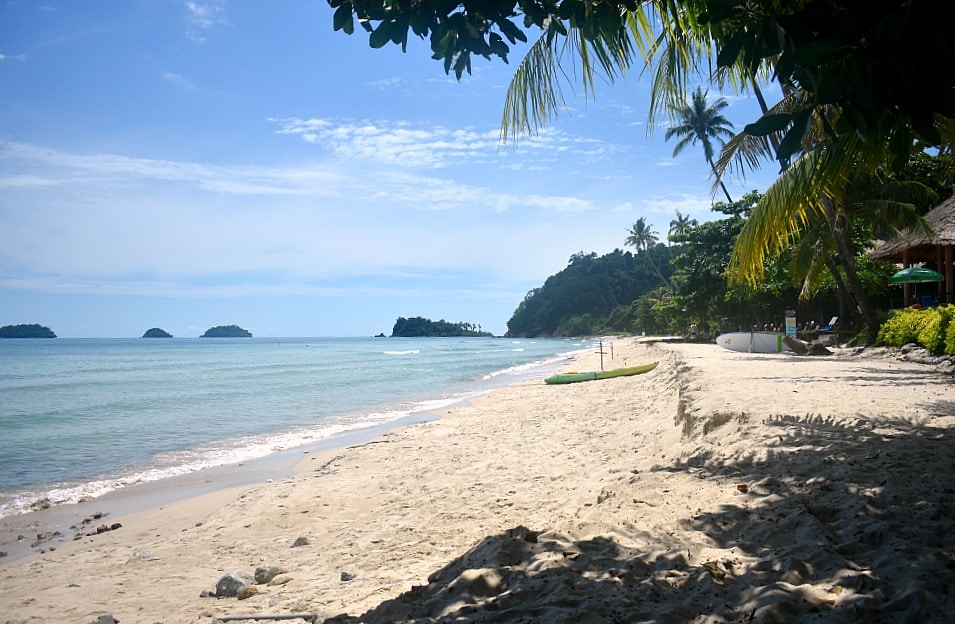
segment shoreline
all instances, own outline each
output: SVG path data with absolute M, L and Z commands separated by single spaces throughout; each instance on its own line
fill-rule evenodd
M 203 621 L 220 616 L 307 613 L 336 624 L 466 620 L 472 622 L 548 621 L 775 622 L 929 621 L 953 607 L 948 589 L 955 580 L 955 511 L 951 481 L 955 451 L 955 390 L 951 376 L 890 357 L 842 350 L 830 356 L 734 353 L 709 344 L 642 344 L 636 339 L 616 339 L 614 367 L 659 359 L 659 367 L 643 375 L 559 386 L 528 380 L 475 398 L 428 421 L 395 429 L 349 447 L 305 456 L 289 478 L 223 491 L 120 518 L 123 528 L 0 566 L 0 596 L 11 618 L 89 622 L 108 612 L 122 622 Z M 285 570 L 244 599 L 206 597 L 225 573 L 264 567 Z M 596 354 L 586 352 L 564 368 L 596 369 Z
M 566 341 L 397 339 L 393 347 L 370 338 L 324 339 L 302 338 L 290 341 L 223 342 L 200 347 L 136 339 L 94 340 L 80 348 L 72 341 L 38 349 L 23 344 L 9 351 L 19 365 L 2 379 L 12 389 L 5 427 L 12 428 L 0 451 L 9 460 L 0 491 L 0 520 L 49 504 L 79 503 L 130 485 L 196 472 L 206 468 L 244 463 L 347 431 L 395 421 L 415 412 L 435 410 L 521 377 L 523 373 L 559 360 L 568 349 L 581 348 Z M 90 363 L 77 368 L 76 360 Z
M 46 554 L 100 527 L 108 527 L 125 516 L 147 512 L 190 500 L 256 485 L 262 485 L 294 476 L 298 467 L 309 457 L 343 450 L 372 440 L 393 430 L 440 418 L 439 412 L 463 406 L 475 398 L 508 386 L 492 378 L 475 380 L 471 385 L 474 395 L 463 397 L 449 405 L 412 412 L 396 420 L 360 429 L 346 431 L 293 448 L 283 450 L 239 463 L 205 468 L 192 472 L 124 486 L 98 497 L 75 503 L 64 503 L 0 518 L 0 568 L 35 553 Z M 572 355 L 540 364 L 540 371 L 555 370 L 573 359 Z
M 246 487 L 254 487 L 293 477 L 304 461 L 315 456 L 322 457 L 365 443 L 396 429 L 430 421 L 439 417 L 436 412 L 427 410 L 413 413 L 396 420 L 371 427 L 345 432 L 292 449 L 288 449 L 242 463 L 212 467 L 193 472 L 127 486 L 93 499 L 76 503 L 55 504 L 47 508 L 0 518 L 0 552 L 6 553 L 0 558 L 0 568 L 35 553 L 40 554 L 52 553 L 59 547 L 101 526 L 108 526 L 126 516 L 148 513 L 208 496 L 227 496 Z M 40 539 L 39 534 L 47 534 L 47 539 Z

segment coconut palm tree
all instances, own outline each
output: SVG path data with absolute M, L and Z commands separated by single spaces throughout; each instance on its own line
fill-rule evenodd
M 664 137 L 668 141 L 675 137 L 679 139 L 673 150 L 673 157 L 678 156 L 687 146 L 699 143 L 703 150 L 706 160 L 715 176 L 717 172 L 714 163 L 714 141 L 732 138 L 734 134 L 730 129 L 734 125 L 720 112 L 729 105 L 723 97 L 719 98 L 709 106 L 706 99 L 707 93 L 698 86 L 692 95 L 691 102 L 672 111 L 678 123 L 667 129 Z M 721 179 L 719 184 L 728 202 L 733 203 L 732 199 Z
M 650 226 L 646 223 L 645 217 L 640 217 L 631 227 L 626 238 L 625 243 L 636 248 L 639 252 L 651 249 L 658 241 L 657 232 L 653 231 Z
M 620 33 L 612 29 L 591 31 L 568 50 L 579 53 L 583 77 L 601 70 L 611 78 L 622 76 L 639 57 L 653 73 L 650 113 L 651 123 L 661 110 L 679 109 L 678 97 L 690 76 L 703 67 L 714 49 L 748 50 L 745 54 L 718 59 L 724 73 L 716 75 L 741 91 L 745 85 L 757 85 L 760 71 L 785 59 L 787 63 L 778 75 L 783 97 L 770 107 L 760 98 L 762 117 L 726 144 L 717 161 L 712 161 L 718 182 L 732 166 L 755 169 L 765 162 L 778 162 L 782 175 L 764 195 L 737 242 L 729 274 L 732 281 L 752 281 L 761 277 L 765 256 L 797 240 L 801 230 L 816 222 L 824 226 L 823 243 L 834 253 L 823 257 L 844 295 L 848 294 L 871 332 L 878 322 L 855 270 L 843 195 L 844 182 L 860 171 L 872 173 L 880 167 L 898 168 L 920 138 L 949 152 L 955 142 L 955 117 L 935 112 L 934 123 L 927 125 L 917 106 L 901 115 L 898 106 L 873 94 L 847 93 L 836 106 L 805 87 L 814 81 L 794 81 L 795 69 L 831 80 L 836 77 L 819 73 L 834 65 L 821 62 L 821 47 L 798 58 L 770 50 L 772 41 L 762 39 L 775 16 L 737 13 L 731 20 L 755 20 L 731 31 L 721 31 L 712 20 L 704 25 L 694 19 L 691 11 L 681 12 L 675 4 L 662 0 L 643 4 L 623 19 L 633 45 L 614 47 Z M 554 36 L 543 37 L 518 69 L 508 94 L 504 120 L 515 130 L 535 129 L 560 108 L 559 88 L 554 87 L 563 76 L 558 58 L 569 49 L 557 44 Z M 660 18 L 659 36 L 653 39 L 642 26 L 651 12 Z M 853 46 L 843 46 L 849 55 L 844 62 L 864 68 L 870 61 L 863 53 L 852 57 Z M 792 24 L 794 34 L 817 18 L 802 13 L 801 22 Z M 905 80 L 905 76 L 892 73 L 887 80 Z M 842 89 L 842 85 L 826 83 L 828 89 Z M 551 99 L 540 97 L 541 93 L 558 94 Z M 941 99 L 937 111 L 948 110 Z M 601 54 L 586 54 L 593 48 Z
M 670 221 L 670 225 L 668 233 L 668 239 L 672 240 L 681 236 L 686 233 L 689 229 L 698 225 L 698 221 L 692 218 L 687 215 L 683 215 L 678 209 L 675 212 L 676 218 Z
M 668 287 L 670 286 L 669 282 L 660 271 L 653 260 L 650 252 L 658 241 L 657 233 L 647 224 L 644 217 L 640 217 L 631 227 L 625 240 L 625 244 L 629 245 L 637 249 L 638 253 L 642 251 L 646 253 L 646 257 L 653 270 Z
M 806 149 L 796 162 L 780 175 L 754 207 L 737 240 L 727 273 L 731 281 L 756 283 L 761 279 L 766 256 L 800 242 L 807 233 L 817 255 L 815 268 L 821 261 L 828 267 L 843 297 L 851 302 L 855 313 L 862 321 L 870 340 L 874 340 L 879 325 L 877 315 L 857 271 L 851 237 L 854 228 L 859 222 L 881 232 L 928 227 L 915 210 L 917 204 L 933 204 L 937 199 L 933 191 L 921 184 L 899 182 L 881 170 L 878 158 L 889 159 L 890 148 L 868 141 L 865 146 L 845 146 L 846 142 L 861 141 L 857 135 L 843 135 L 834 139 L 823 139 Z M 842 156 L 847 152 L 858 154 L 854 169 Z M 804 277 L 813 278 L 807 267 Z M 804 284 L 803 294 L 808 293 L 808 285 Z

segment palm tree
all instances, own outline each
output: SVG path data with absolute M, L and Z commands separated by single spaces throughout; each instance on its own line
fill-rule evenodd
M 866 37 L 867 46 L 841 40 L 842 29 L 829 29 L 825 47 L 812 38 L 799 38 L 819 17 L 801 8 L 790 15 L 787 29 L 780 30 L 777 13 L 791 10 L 765 4 L 766 13 L 728 12 L 717 20 L 697 21 L 701 5 L 664 0 L 652 0 L 620 15 L 620 23 L 589 24 L 587 17 L 600 22 L 608 16 L 596 10 L 565 25 L 555 18 L 518 68 L 507 93 L 503 132 L 536 130 L 561 107 L 559 80 L 568 75 L 582 75 L 586 95 L 592 97 L 593 76 L 601 70 L 609 82 L 624 74 L 640 57 L 652 75 L 649 133 L 660 110 L 680 110 L 687 79 L 710 68 L 707 63 L 719 52 L 714 83 L 733 85 L 739 93 L 760 84 L 758 78 L 768 68 L 776 75 L 784 97 L 770 108 L 761 97 L 762 118 L 747 126 L 722 152 L 718 166 L 708 157 L 719 184 L 731 161 L 754 169 L 770 158 L 778 162 L 783 173 L 754 210 L 746 229 L 737 240 L 731 280 L 752 281 L 761 274 L 765 255 L 792 242 L 800 230 L 818 218 L 824 220 L 835 256 L 845 276 L 847 290 L 855 293 L 857 306 L 866 307 L 867 298 L 854 269 L 841 188 L 855 171 L 872 172 L 882 166 L 897 170 L 919 142 L 951 153 L 955 140 L 955 116 L 949 81 L 942 86 L 913 79 L 908 70 L 899 72 L 894 67 L 908 67 L 889 52 L 879 58 L 885 75 L 871 71 L 871 38 L 890 44 L 932 17 L 928 8 L 900 24 L 901 30 L 881 27 L 893 19 L 908 17 L 909 6 L 894 14 L 871 12 L 849 36 Z M 561 56 L 568 50 L 580 60 L 581 72 L 568 72 L 560 67 Z M 914 89 L 945 92 L 937 97 L 906 98 L 900 103 L 891 98 Z M 870 332 L 878 328 L 873 310 L 858 309 Z M 828 58 L 834 48 L 846 56 Z M 811 90 L 815 84 L 826 88 L 822 93 Z
M 629 234 L 625 242 L 626 244 L 634 247 L 639 251 L 650 250 L 658 241 L 657 232 L 653 231 L 650 226 L 646 223 L 645 217 L 639 217 L 628 232 Z
M 714 162 L 714 140 L 733 138 L 734 134 L 730 129 L 734 125 L 720 112 L 729 105 L 724 98 L 719 98 L 711 105 L 707 106 L 706 93 L 698 86 L 692 95 L 691 102 L 672 111 L 679 122 L 666 130 L 665 137 L 668 142 L 671 138 L 680 137 L 673 151 L 673 157 L 678 156 L 687 146 L 699 143 L 703 149 L 705 158 L 714 174 L 719 179 Z M 733 201 L 721 179 L 719 184 L 729 203 Z
M 685 234 L 689 229 L 698 225 L 698 220 L 689 217 L 689 215 L 683 215 L 679 210 L 675 210 L 675 219 L 671 220 L 668 235 L 668 239 L 671 240 L 678 238 Z
M 843 136 L 835 139 L 824 139 L 807 149 L 771 186 L 753 209 L 737 240 L 727 273 L 731 281 L 756 283 L 762 276 L 765 259 L 768 254 L 780 251 L 790 244 L 797 244 L 808 234 L 817 256 L 814 266 L 822 262 L 828 267 L 844 299 L 851 301 L 855 312 L 861 319 L 870 340 L 874 340 L 879 324 L 876 311 L 857 272 L 851 234 L 856 224 L 865 224 L 877 231 L 896 231 L 906 228 L 928 228 L 916 211 L 916 204 L 934 204 L 934 192 L 919 183 L 901 183 L 882 172 L 874 158 L 887 158 L 890 148 L 886 144 L 880 152 L 871 140 L 865 147 L 844 146 L 845 141 L 860 141 L 857 136 Z M 855 168 L 845 161 L 842 154 L 854 151 L 857 155 Z M 810 280 L 812 276 L 807 268 L 805 274 Z M 803 297 L 809 290 L 804 284 Z
M 646 257 L 650 265 L 654 271 L 669 288 L 669 282 L 662 274 L 659 269 L 653 261 L 650 251 L 658 242 L 657 234 L 646 222 L 645 217 L 639 217 L 627 233 L 629 234 L 625 240 L 625 244 L 629 245 L 637 249 L 638 253 L 642 251 L 646 253 Z

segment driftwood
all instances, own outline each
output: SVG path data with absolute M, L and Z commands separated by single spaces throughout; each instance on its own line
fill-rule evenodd
M 832 352 L 823 345 L 816 343 L 810 343 L 795 337 L 787 335 L 783 337 L 783 342 L 788 346 L 798 355 L 831 355 Z

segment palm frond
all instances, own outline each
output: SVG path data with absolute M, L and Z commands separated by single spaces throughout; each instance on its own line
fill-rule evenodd
M 567 75 L 578 75 L 586 99 L 595 98 L 597 80 L 602 79 L 608 83 L 624 77 L 631 66 L 639 59 L 644 59 L 652 47 L 653 28 L 650 19 L 642 8 L 622 15 L 619 28 L 595 28 L 596 34 L 588 37 L 581 32 L 588 24 L 566 25 L 554 17 L 546 30 L 530 49 L 518 66 L 507 90 L 502 119 L 501 141 L 506 143 L 510 135 L 532 134 L 538 131 L 566 105 L 561 88 L 561 81 L 573 82 Z M 570 65 L 569 72 L 564 66 L 565 62 Z
M 804 154 L 771 185 L 753 209 L 738 237 L 730 261 L 727 272 L 731 284 L 738 283 L 756 284 L 762 279 L 766 257 L 772 253 L 780 251 L 797 239 L 800 228 L 808 225 L 814 213 L 820 213 L 821 209 L 812 196 L 818 180 L 819 154 L 815 150 Z
M 556 49 L 558 38 L 545 33 L 533 45 L 517 68 L 511 80 L 505 99 L 501 131 L 501 142 L 506 143 L 509 134 L 529 134 L 536 131 L 565 103 L 559 80 Z

